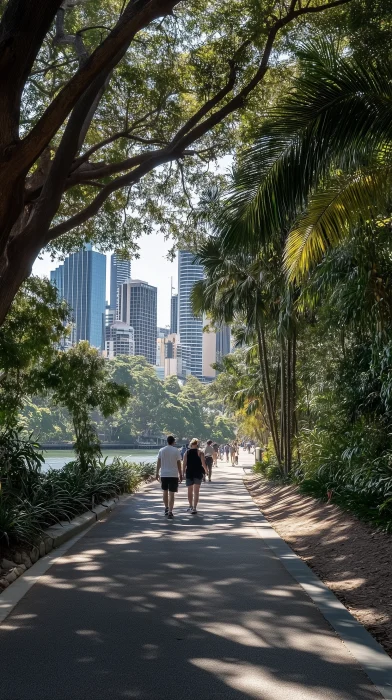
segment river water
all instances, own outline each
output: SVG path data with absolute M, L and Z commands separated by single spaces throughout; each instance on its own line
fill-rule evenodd
M 138 463 L 147 462 L 155 462 L 157 458 L 158 448 L 155 450 L 115 450 L 105 451 L 104 449 L 102 453 L 104 458 L 107 457 L 109 463 L 117 456 L 125 458 L 129 461 Z M 44 453 L 45 462 L 41 469 L 44 472 L 51 468 L 60 469 L 66 464 L 74 459 L 75 459 L 75 453 L 71 450 L 46 450 Z

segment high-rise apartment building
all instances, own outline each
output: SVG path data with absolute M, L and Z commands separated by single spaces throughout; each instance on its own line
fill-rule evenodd
M 216 377 L 217 371 L 211 366 L 218 362 L 219 363 L 225 355 L 229 354 L 230 350 L 231 334 L 230 327 L 225 324 L 221 324 L 216 330 L 212 330 L 203 333 L 203 380 L 208 382 L 213 380 Z M 208 319 L 204 318 L 204 326 L 208 325 Z
M 179 335 L 171 334 L 165 339 L 165 357 L 164 361 L 165 373 L 165 377 L 174 375 L 179 379 L 185 380 L 190 373 L 191 354 L 190 349 L 181 344 Z
M 190 373 L 202 381 L 203 375 L 203 321 L 202 317 L 195 317 L 192 309 L 191 300 L 191 294 L 194 284 L 203 278 L 203 266 L 194 263 L 194 254 L 187 251 L 179 251 L 178 262 L 178 329 L 182 346 L 189 348 L 190 354 Z
M 178 294 L 174 294 L 171 298 L 171 305 L 170 328 L 170 333 L 178 334 Z
M 118 255 L 116 252 L 111 255 L 110 266 L 110 307 L 116 309 L 117 307 L 117 302 L 118 288 L 125 282 L 131 278 L 131 261 L 122 259 Z
M 50 273 L 50 279 L 57 287 L 60 297 L 67 301 L 72 310 L 73 325 L 71 339 L 73 345 L 82 340 L 86 340 L 94 347 L 101 348 L 102 342 L 102 316 L 105 310 L 106 300 L 106 256 L 92 249 L 91 244 L 86 244 L 83 249 L 68 256 L 63 263 Z
M 156 343 L 157 335 L 157 288 L 141 280 L 130 280 L 119 286 L 119 300 L 118 319 L 131 326 L 134 330 L 135 346 L 135 355 L 143 355 L 151 364 L 156 365 L 156 359 L 157 347 Z
M 105 354 L 108 359 L 112 359 L 118 356 L 123 355 L 130 356 L 135 354 L 135 350 L 134 329 L 127 324 L 121 321 L 116 321 L 109 326 L 107 336 L 105 342 Z

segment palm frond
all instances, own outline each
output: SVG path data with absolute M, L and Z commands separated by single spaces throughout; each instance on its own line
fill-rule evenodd
M 392 59 L 372 60 L 365 66 L 351 56 L 341 55 L 335 47 L 324 42 L 304 46 L 300 52 L 301 75 L 294 82 L 293 90 L 264 123 L 255 144 L 244 154 L 234 175 L 232 184 L 225 197 L 224 204 L 218 218 L 218 225 L 227 251 L 245 247 L 254 250 L 261 244 L 265 244 L 277 233 L 288 228 L 293 217 L 304 208 L 311 193 L 333 166 L 346 170 L 367 166 L 374 158 L 376 153 L 389 151 L 392 140 Z
M 289 280 L 293 281 L 301 279 L 321 258 L 329 248 L 337 245 L 358 225 L 376 217 L 380 210 L 384 208 L 391 188 L 392 172 L 389 168 L 379 168 L 371 172 L 358 172 L 349 176 L 337 178 L 329 187 L 314 194 L 305 213 L 298 219 L 290 231 L 287 239 L 284 257 L 284 267 Z

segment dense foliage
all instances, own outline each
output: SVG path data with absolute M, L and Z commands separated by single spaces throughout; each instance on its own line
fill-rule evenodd
M 158 378 L 154 368 L 141 356 L 129 357 L 121 356 L 105 364 L 111 381 L 127 390 L 130 397 L 120 410 L 111 411 L 111 415 L 106 417 L 98 408 L 92 413 L 96 433 L 102 441 L 113 443 L 128 443 L 135 444 L 139 438 L 159 435 L 163 433 L 172 433 L 180 440 L 190 438 L 195 435 L 202 439 L 212 437 L 219 442 L 233 439 L 235 434 L 235 422 L 222 411 L 222 402 L 212 394 L 210 388 L 191 376 L 182 387 L 174 376 L 168 378 L 163 382 Z M 37 435 L 42 443 L 70 442 L 74 440 L 75 433 L 67 406 L 72 398 L 67 398 L 67 387 L 65 387 L 65 397 L 60 407 L 53 404 L 53 394 L 43 397 L 31 397 L 25 405 L 22 414 L 27 429 Z
M 367 0 L 155 0 L 54 0 L 38 3 L 21 0 L 5 0 L 0 5 L 0 190 L 0 325 L 4 320 L 13 299 L 40 251 L 47 246 L 67 251 L 86 240 L 128 251 L 137 248 L 137 236 L 153 231 L 156 225 L 176 238 L 193 237 L 194 227 L 183 225 L 195 193 L 220 177 L 215 168 L 218 158 L 241 148 L 254 128 L 254 120 L 274 98 L 274 86 L 287 80 L 293 68 L 290 64 L 293 44 L 303 35 L 315 31 L 325 15 L 346 27 L 350 20 L 350 5 L 367 4 Z
M 389 60 L 370 50 L 366 63 L 357 45 L 351 50 L 338 41 L 314 40 L 300 47 L 298 71 L 289 90 L 283 88 L 280 102 L 262 122 L 255 143 L 243 154 L 228 189 L 219 197 L 216 192 L 201 203 L 199 217 L 214 229 L 212 237 L 198 249 L 197 258 L 205 267 L 205 280 L 194 289 L 194 309 L 207 312 L 214 321 L 232 321 L 239 350 L 223 362 L 223 371 L 216 384 L 225 404 L 260 419 L 252 434 L 263 438 L 268 449 L 258 469 L 267 476 L 294 479 L 305 492 L 336 502 L 378 525 L 392 529 L 391 395 L 392 265 L 390 175 L 392 91 L 392 67 Z

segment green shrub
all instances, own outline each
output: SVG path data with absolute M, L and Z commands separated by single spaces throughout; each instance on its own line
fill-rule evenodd
M 271 459 L 267 459 L 256 463 L 253 468 L 254 473 L 259 474 L 269 480 L 274 481 L 280 481 L 284 479 L 284 476 L 282 470 L 275 461 Z
M 1 492 L 0 503 L 0 544 L 33 543 L 46 527 L 61 521 L 68 520 L 108 499 L 123 493 L 133 493 L 140 483 L 153 477 L 156 464 L 134 464 L 116 457 L 110 465 L 107 459 L 93 463 L 86 471 L 81 468 L 79 462 L 69 462 L 63 469 L 57 470 L 52 469 L 43 474 L 37 473 L 33 488 L 30 482 L 23 480 L 19 494 L 5 483 Z
M 336 430 L 333 437 L 329 430 L 316 430 L 303 435 L 302 448 L 303 459 L 298 482 L 303 493 L 327 500 L 328 491 L 334 503 L 353 512 L 359 517 L 392 532 L 392 451 L 380 448 L 380 431 L 373 425 L 356 424 L 348 431 L 340 433 Z
M 44 458 L 39 444 L 31 439 L 31 435 L 27 437 L 24 436 L 24 427 L 20 425 L 13 428 L 5 428 L 0 431 L 0 485 L 8 490 L 13 490 L 18 493 L 23 489 L 33 490 L 38 481 L 41 468 Z

